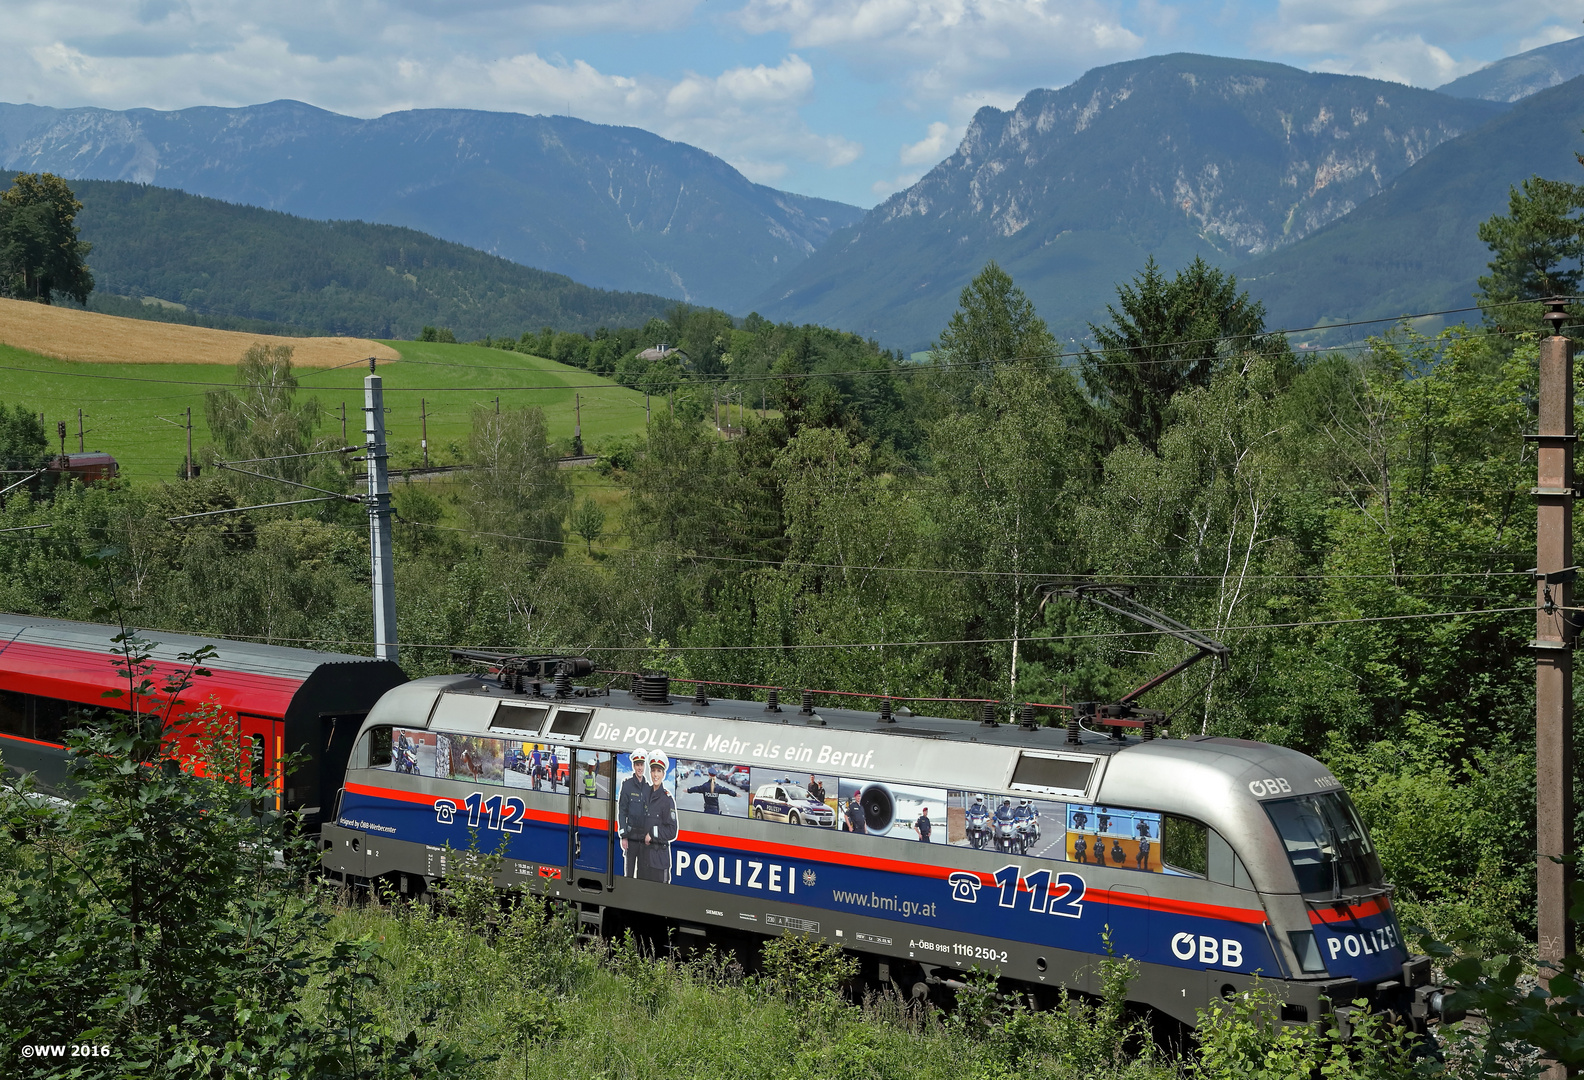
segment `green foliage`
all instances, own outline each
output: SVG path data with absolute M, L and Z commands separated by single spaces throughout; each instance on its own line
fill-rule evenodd
M 1516 1060 L 1521 1064 L 1527 1047 L 1574 1074 L 1584 1065 L 1584 957 L 1570 950 L 1558 964 L 1543 967 L 1536 977 L 1526 957 L 1527 943 L 1511 933 L 1503 934 L 1494 946 L 1472 933 L 1453 935 L 1451 945 L 1427 935 L 1420 945 L 1443 964 L 1447 980 L 1456 989 L 1447 1002 L 1451 1009 L 1476 1011 L 1482 1018 L 1478 1050 L 1482 1075 L 1498 1075 Z M 1577 920 L 1584 916 L 1584 881 L 1571 884 L 1569 918 Z
M 42 422 L 38 414 L 24 405 L 16 404 L 7 409 L 0 404 L 0 470 L 31 470 L 39 467 L 49 458 L 49 442 Z M 6 487 L 21 477 L 13 477 L 0 483 L 0 488 Z
M 83 207 L 63 179 L 49 173 L 36 174 L 16 173 L 9 190 L 0 195 L 0 295 L 50 304 L 57 293 L 85 304 L 96 283 L 85 261 L 93 245 L 80 240 L 76 217 Z
M 730 439 L 688 414 L 686 383 L 676 418 L 660 398 L 645 438 L 612 452 L 609 475 L 558 469 L 547 424 L 524 409 L 476 410 L 470 473 L 398 488 L 398 591 L 407 666 L 414 675 L 452 670 L 447 645 L 586 651 L 603 666 L 626 668 L 645 653 L 676 676 L 875 695 L 973 698 L 1002 702 L 1112 699 L 1187 656 L 1184 646 L 1086 605 L 1040 598 L 1044 582 L 1098 578 L 1136 582 L 1141 600 L 1225 640 L 1234 650 L 1225 671 L 1204 666 L 1147 694 L 1142 705 L 1173 710 L 1173 731 L 1271 740 L 1322 757 L 1358 798 L 1407 918 L 1444 935 L 1467 932 L 1492 943 L 1500 927 L 1532 923 L 1532 681 L 1523 673 L 1535 522 L 1525 507 L 1534 467 L 1522 433 L 1531 430 L 1536 346 L 1462 328 L 1428 338 L 1404 328 L 1293 373 L 1259 354 L 1220 355 L 1204 384 L 1181 387 L 1166 406 L 1154 451 L 1134 439 L 1103 453 L 1087 431 L 1088 407 L 1069 372 L 1036 361 L 996 366 L 950 406 L 911 389 L 896 360 L 836 334 L 748 319 L 716 359 L 731 373 L 796 364 L 785 415 L 748 416 Z M 90 619 L 96 600 L 75 559 L 111 547 L 104 569 L 143 624 L 366 650 L 368 553 L 364 520 L 333 505 L 168 522 L 169 517 L 244 504 L 240 492 L 208 471 L 198 482 L 145 489 L 69 486 L 9 500 L 0 528 L 51 523 L 50 531 L 0 540 L 0 608 Z M 874 384 L 896 387 L 900 419 L 870 424 L 862 395 L 828 370 L 863 354 L 874 362 Z M 620 524 L 601 528 L 599 558 L 562 557 L 591 498 Z M 677 310 L 647 329 L 692 350 L 698 343 L 674 331 L 720 332 L 707 313 Z M 885 431 L 913 432 L 909 457 Z M 976 707 L 946 702 L 929 708 L 963 716 Z
M 148 642 L 131 632 L 117 637 L 114 661 L 127 685 L 109 709 L 67 735 L 74 801 L 61 809 L 33 795 L 27 782 L 0 796 L 0 999 L 0 1069 L 23 1075 L 22 1045 L 48 1041 L 109 1044 L 113 1057 L 80 1060 L 76 1076 L 212 1077 L 305 1075 L 367 1079 L 458 1076 L 463 1056 L 412 1034 L 400 1037 L 374 1021 L 364 999 L 379 983 L 374 953 L 367 943 L 323 943 L 324 917 L 301 886 L 317 845 L 297 832 L 293 822 L 254 803 L 248 759 L 235 730 L 198 703 L 208 650 L 187 654 L 176 673 L 156 680 Z M 180 731 L 195 739 L 197 757 L 178 761 L 174 737 Z M 310 986 L 323 995 L 322 1008 L 307 1008 Z
M 1479 225 L 1478 237 L 1491 250 L 1490 274 L 1479 279 L 1479 298 L 1488 320 L 1502 329 L 1531 329 L 1538 325 L 1539 306 L 1519 303 L 1554 296 L 1570 296 L 1577 291 L 1584 268 L 1584 186 L 1534 175 L 1509 191 L 1508 213 L 1494 215 Z
M 458 341 L 453 331 L 447 327 L 437 327 L 430 325 L 424 325 L 416 339 L 421 342 L 454 344 Z
M 979 1048 L 990 1075 L 1022 1076 L 1047 1074 L 1085 1076 L 1152 1073 L 1156 1065 L 1147 1027 L 1126 1014 L 1127 987 L 1138 975 L 1138 963 L 1108 956 L 1100 961 L 1101 996 L 1096 1000 L 1061 990 L 1049 1009 L 1037 1009 L 1015 993 L 1003 993 L 994 974 L 977 970 L 968 973 L 966 987 L 957 990 L 954 1010 L 944 1019 L 944 1026 Z
M 770 988 L 790 1000 L 807 1005 L 816 1010 L 827 1009 L 843 1003 L 843 995 L 848 985 L 858 975 L 858 960 L 837 946 L 818 939 L 789 932 L 766 942 L 763 947 L 763 960 L 765 977 Z
M 298 381 L 292 367 L 292 346 L 253 344 L 237 364 L 238 390 L 211 390 L 205 396 L 205 412 L 214 447 L 206 449 L 212 466 L 217 456 L 242 462 L 246 473 L 226 472 L 226 480 L 242 491 L 265 501 L 277 498 L 284 485 L 270 483 L 259 476 L 274 476 L 301 483 L 313 472 L 316 460 L 303 456 L 317 447 L 314 434 L 325 414 L 317 397 L 297 403 Z
M 959 399 L 987 379 L 994 370 L 1009 363 L 1045 370 L 1060 360 L 1061 350 L 1044 322 L 1035 312 L 1034 306 L 1000 266 L 992 259 L 961 292 L 957 308 L 931 350 L 931 362 L 939 371 L 937 382 L 940 393 Z
M 638 326 L 674 302 L 656 295 L 595 289 L 551 273 L 411 229 L 356 221 L 323 221 L 131 182 L 78 180 L 72 184 L 83 205 L 76 224 L 93 245 L 92 264 L 97 286 L 89 306 L 111 314 L 263 333 L 300 333 L 414 339 L 425 325 L 452 327 L 459 339 L 470 340 L 490 334 L 515 336 L 523 326 L 553 322 L 564 330 L 589 331 L 600 325 Z M 0 171 L 0 183 L 17 175 Z
M 602 535 L 606 520 L 605 510 L 591 497 L 586 495 L 577 502 L 568 523 L 573 533 L 585 539 L 588 553 L 592 556 L 592 543 Z
M 1114 447 L 1129 438 L 1138 440 L 1146 450 L 1156 451 L 1164 431 L 1167 409 L 1179 391 L 1208 388 L 1213 372 L 1230 357 L 1249 354 L 1263 357 L 1281 379 L 1293 362 L 1284 338 L 1265 334 L 1263 306 L 1238 290 L 1236 278 L 1196 258 L 1169 280 L 1151 257 L 1132 283 L 1117 286 L 1118 304 L 1108 305 L 1109 323 L 1089 327 L 1100 349 L 1085 348 L 1081 360 L 1084 382 L 1095 399 L 1109 444 Z
M 537 408 L 496 410 L 475 405 L 468 453 L 470 464 L 467 513 L 478 529 L 490 534 L 506 549 L 532 552 L 544 560 L 555 554 L 571 499 L 569 484 L 559 467 L 557 456 L 549 440 L 543 412 Z
M 1534 176 L 1510 190 L 1507 215 L 1495 215 L 1479 225 L 1479 238 L 1492 250 L 1491 275 L 1479 280 L 1484 299 L 1492 303 L 1570 294 L 1577 289 L 1584 260 L 1584 191 L 1578 185 Z
M 1190 1074 L 1202 1080 L 1289 1080 L 1294 1077 L 1318 1076 L 1333 1080 L 1403 1080 L 1408 1077 L 1444 1075 L 1437 1065 L 1416 1053 L 1417 1038 L 1383 1014 L 1372 1014 L 1362 1000 L 1351 1013 L 1352 1031 L 1346 1036 L 1334 1025 L 1322 1035 L 1309 1026 L 1283 1023 L 1277 1019 L 1281 1000 L 1265 986 L 1258 987 L 1214 1002 L 1201 1011 L 1196 1033 L 1200 1054 L 1189 1066 Z

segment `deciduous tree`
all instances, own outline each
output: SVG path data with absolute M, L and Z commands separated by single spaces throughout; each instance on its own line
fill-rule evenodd
M 49 173 L 37 174 L 21 173 L 14 179 L 11 189 L 0 195 L 0 294 L 50 304 L 57 293 L 83 304 L 94 287 L 94 279 L 85 261 L 92 245 L 80 240 L 74 217 L 83 208 L 63 179 Z

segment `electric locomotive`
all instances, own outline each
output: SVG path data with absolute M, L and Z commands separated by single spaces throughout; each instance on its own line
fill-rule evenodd
M 634 918 L 656 918 L 697 939 L 803 932 L 863 955 L 873 977 L 922 994 L 980 967 L 1043 994 L 1061 988 L 1097 993 L 1100 961 L 1108 952 L 1140 963 L 1129 998 L 1189 1025 L 1206 1002 L 1261 982 L 1279 993 L 1284 1021 L 1342 1023 L 1356 998 L 1422 1024 L 1441 1007 L 1427 957 L 1408 954 L 1370 838 L 1338 780 L 1314 758 L 1272 745 L 1226 738 L 1155 739 L 1151 729 L 1058 727 L 893 715 L 739 700 L 671 697 L 665 676 L 644 676 L 628 691 L 576 686 L 567 671 L 591 672 L 583 659 L 550 678 L 554 657 L 533 677 L 435 676 L 388 691 L 363 721 L 332 820 L 321 829 L 325 870 L 350 880 L 386 879 L 404 894 L 427 889 L 469 845 L 502 856 L 498 885 L 523 884 L 574 906 L 590 934 Z

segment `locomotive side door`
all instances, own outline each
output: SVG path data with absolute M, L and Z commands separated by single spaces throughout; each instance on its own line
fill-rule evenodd
M 602 875 L 601 887 L 610 887 L 614 870 L 615 821 L 614 804 L 616 790 L 614 755 L 607 752 L 579 749 L 570 752 L 567 775 L 569 794 L 569 863 L 579 886 L 583 888 L 584 875 Z
M 311 798 L 316 805 L 303 807 L 310 827 L 316 827 L 319 823 L 332 820 L 337 807 L 339 793 L 344 782 L 346 766 L 358 732 L 367 713 L 320 714 L 320 738 L 321 754 L 317 762 L 317 791 L 312 794 L 305 792 L 302 797 L 305 802 Z

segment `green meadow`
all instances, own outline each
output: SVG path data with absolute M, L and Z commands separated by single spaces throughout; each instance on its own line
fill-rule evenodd
M 584 446 L 589 449 L 616 437 L 642 434 L 645 427 L 645 396 L 585 371 L 534 356 L 469 345 L 389 341 L 403 359 L 378 365 L 384 384 L 393 467 L 410 467 L 422 463 L 421 437 L 426 413 L 431 465 L 456 463 L 466 446 L 473 409 L 538 406 L 544 410 L 552 440 L 570 443 L 579 399 Z M 115 364 L 60 361 L 0 343 L 0 403 L 21 404 L 44 415 L 53 446 L 57 448 L 56 421 L 67 421 L 67 450 L 77 451 L 77 410 L 82 409 L 86 449 L 112 453 L 120 462 L 123 476 L 135 484 L 174 479 L 185 452 L 185 410 L 192 409 L 195 449 L 210 440 L 204 418 L 205 393 L 234 384 L 234 369 L 214 364 Z M 364 364 L 344 368 L 299 368 L 300 396 L 317 398 L 325 410 L 323 434 L 340 437 L 342 405 L 346 406 L 349 441 L 361 444 Z

